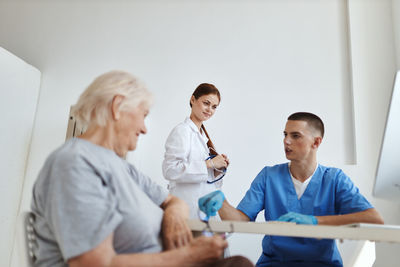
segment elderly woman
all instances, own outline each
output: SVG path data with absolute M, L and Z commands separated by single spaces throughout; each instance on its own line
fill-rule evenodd
M 144 85 L 127 72 L 113 71 L 101 75 L 83 92 L 73 110 L 74 115 L 80 123 L 87 126 L 86 132 L 77 138 L 70 139 L 48 157 L 34 186 L 32 203 L 31 207 L 36 219 L 34 226 L 39 243 L 35 266 L 188 266 L 192 265 L 223 266 L 251 266 L 247 259 L 240 257 L 218 260 L 227 244 L 220 236 L 193 238 L 186 222 L 188 215 L 188 208 L 184 202 L 168 194 L 167 190 L 155 184 L 132 165 L 123 159 L 127 152 L 136 148 L 139 136 L 147 131 L 144 121 L 149 111 L 151 96 Z

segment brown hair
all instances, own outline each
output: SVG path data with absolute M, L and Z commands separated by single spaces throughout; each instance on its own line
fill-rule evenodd
M 219 90 L 212 84 L 206 83 L 202 83 L 196 88 L 192 95 L 197 99 L 202 96 L 204 95 L 215 94 L 218 98 L 220 102 L 221 100 L 221 98 Z M 190 106 L 192 106 L 191 102 L 189 102 Z
M 306 112 L 298 112 L 291 114 L 288 118 L 288 120 L 295 120 L 306 121 L 308 124 L 310 126 L 316 130 L 320 132 L 322 138 L 324 135 L 324 124 L 322 120 L 316 115 L 312 113 Z
M 206 83 L 201 83 L 195 90 L 192 95 L 196 99 L 197 99 L 204 95 L 215 94 L 218 98 L 221 102 L 221 98 L 219 90 L 212 84 Z M 210 154 L 212 155 L 216 155 L 218 154 L 203 124 L 201 127 L 208 139 L 207 145 L 210 149 L 211 147 Z M 192 108 L 192 105 L 190 101 L 189 103 Z

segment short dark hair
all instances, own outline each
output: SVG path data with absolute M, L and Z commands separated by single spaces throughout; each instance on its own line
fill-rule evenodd
M 306 121 L 308 124 L 310 126 L 316 130 L 318 130 L 320 133 L 322 138 L 324 135 L 324 124 L 322 120 L 316 115 L 312 113 L 306 112 L 297 112 L 292 114 L 288 117 L 288 120 L 295 120 Z
M 196 88 L 192 95 L 197 99 L 202 96 L 205 95 L 213 94 L 217 95 L 220 103 L 221 99 L 221 98 L 219 90 L 212 84 L 206 83 L 202 83 Z M 192 106 L 191 102 L 189 102 L 190 106 Z

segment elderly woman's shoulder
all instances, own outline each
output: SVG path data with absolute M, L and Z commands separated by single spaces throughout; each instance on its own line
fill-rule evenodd
M 100 155 L 103 149 L 102 149 L 95 145 L 87 141 L 78 138 L 74 138 L 67 141 L 62 145 L 50 154 L 47 161 L 49 161 L 55 164 L 74 165 L 79 162 L 84 163 L 89 161 L 96 160 Z

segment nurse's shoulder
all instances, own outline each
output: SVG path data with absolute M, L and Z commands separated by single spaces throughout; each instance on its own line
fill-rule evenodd
M 271 166 L 265 166 L 263 170 L 265 173 L 266 174 L 269 176 L 281 175 L 287 173 L 289 169 L 289 167 L 288 163 L 280 163 L 282 164 L 278 164 Z
M 260 182 L 262 181 L 264 183 L 271 179 L 274 180 L 274 177 L 281 176 L 283 175 L 281 174 L 287 174 L 288 172 L 288 163 L 284 163 L 282 164 L 278 164 L 271 166 L 265 166 L 258 174 L 254 180 L 254 182 Z
M 324 166 L 319 164 L 318 168 L 320 169 L 323 174 L 323 179 L 328 180 L 333 182 L 334 181 L 336 182 L 341 180 L 344 179 L 350 179 L 349 176 L 344 173 L 342 169 L 335 167 Z

